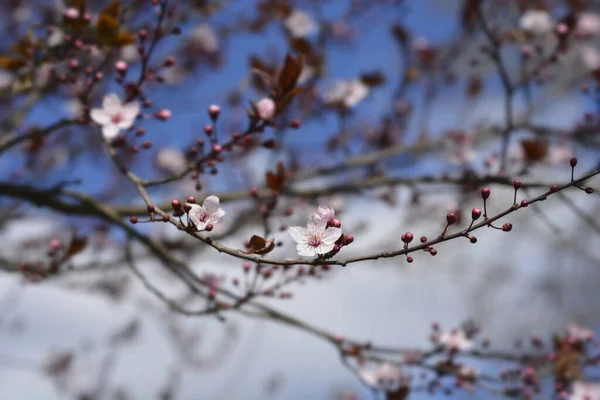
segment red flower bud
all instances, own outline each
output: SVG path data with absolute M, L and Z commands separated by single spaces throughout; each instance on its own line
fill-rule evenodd
M 457 220 L 457 215 L 453 212 L 451 212 L 447 214 L 447 224 L 450 225 L 455 224 Z
M 491 189 L 486 187 L 481 190 L 481 196 L 484 200 L 488 199 L 491 193 Z

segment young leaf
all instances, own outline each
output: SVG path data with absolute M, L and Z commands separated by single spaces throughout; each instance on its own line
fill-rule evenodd
M 248 249 L 246 252 L 248 254 L 258 254 L 262 255 L 268 253 L 274 249 L 275 245 L 274 239 L 268 240 L 256 235 L 254 235 L 250 238 Z

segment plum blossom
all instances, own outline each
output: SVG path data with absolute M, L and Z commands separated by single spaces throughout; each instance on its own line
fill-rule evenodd
M 267 97 L 260 100 L 256 105 L 257 112 L 259 117 L 263 120 L 271 120 L 275 116 L 276 108 L 276 104 L 271 98 Z
M 216 52 L 219 48 L 220 44 L 219 39 L 214 29 L 210 25 L 206 24 L 200 24 L 192 31 L 191 36 L 191 40 L 197 45 L 204 51 L 208 53 L 212 53 Z
M 574 382 L 571 397 L 570 395 L 569 400 L 600 400 L 600 383 Z
M 179 174 L 187 169 L 188 163 L 184 155 L 180 150 L 169 147 L 159 149 L 156 155 L 156 165 L 161 169 L 171 174 Z
M 456 351 L 462 351 L 469 350 L 473 347 L 474 343 L 466 335 L 464 330 L 460 329 L 455 329 L 450 332 L 446 332 L 442 333 L 439 339 L 439 343 L 448 349 Z
M 293 37 L 298 38 L 303 38 L 315 33 L 318 31 L 318 26 L 314 21 L 310 14 L 300 10 L 293 10 L 287 18 L 285 19 L 284 24 L 285 27 Z
M 577 341 L 581 341 L 585 342 L 593 339 L 595 335 L 593 331 L 589 329 L 573 324 L 569 324 L 567 331 L 570 339 Z
M 219 199 L 217 196 L 211 195 L 206 198 L 201 206 L 197 204 L 190 204 L 191 208 L 189 212 L 189 219 L 197 229 L 201 231 L 206 229 L 207 226 L 216 224 L 226 213 L 220 208 Z
M 288 231 L 293 239 L 297 242 L 297 251 L 299 256 L 315 256 L 325 254 L 333 250 L 336 242 L 342 234 L 342 228 L 327 227 L 327 221 L 316 212 L 309 220 L 306 228 L 298 226 L 290 227 Z
M 552 17 L 548 12 L 542 10 L 530 9 L 523 13 L 520 20 L 520 27 L 524 30 L 532 34 L 537 35 L 543 35 L 548 33 L 553 30 L 554 24 Z
M 104 137 L 108 140 L 112 139 L 118 135 L 122 129 L 127 129 L 133 126 L 134 122 L 140 111 L 140 104 L 135 101 L 123 104 L 115 93 L 111 93 L 104 96 L 102 108 L 96 108 L 91 110 L 90 115 L 93 121 L 101 125 Z
M 328 223 L 330 223 L 335 217 L 335 212 L 332 208 L 325 206 L 320 205 L 316 213 L 319 217 L 323 219 Z
M 325 94 L 323 99 L 326 104 L 342 104 L 347 108 L 352 108 L 369 95 L 369 88 L 359 79 L 355 79 L 349 82 L 347 81 L 339 80 L 331 90 Z
M 474 137 L 466 132 L 453 132 L 448 135 L 446 142 L 445 156 L 453 165 L 459 165 L 470 164 L 476 157 L 476 153 L 474 143 Z
M 359 375 L 365 383 L 372 387 L 386 391 L 395 391 L 399 389 L 403 383 L 405 378 L 400 369 L 388 362 L 385 362 L 376 369 L 372 371 L 360 371 Z
M 584 36 L 591 36 L 596 35 L 600 33 L 600 18 L 598 14 L 590 12 L 579 13 L 577 20 L 576 29 L 577 33 Z
M 580 56 L 584 65 L 588 70 L 593 71 L 600 68 L 600 55 L 595 47 L 588 45 L 583 45 L 580 49 Z

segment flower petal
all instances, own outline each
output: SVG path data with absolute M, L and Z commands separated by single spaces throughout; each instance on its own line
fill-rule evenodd
M 299 243 L 307 243 L 308 239 L 308 233 L 307 229 L 300 226 L 294 226 L 296 227 L 291 227 L 287 230 L 295 242 Z
M 315 248 L 305 243 L 301 243 L 297 244 L 297 249 L 298 255 L 303 256 L 314 256 L 318 255 Z
M 214 221 L 214 223 L 218 222 L 226 213 L 225 212 L 223 209 L 219 208 L 215 213 L 211 214 L 211 219 L 215 220 Z
M 120 130 L 117 125 L 112 124 L 108 124 L 103 126 L 103 130 L 102 130 L 104 137 L 108 140 L 110 140 L 114 138 L 119 135 L 120 131 Z
M 90 115 L 91 119 L 95 122 L 101 125 L 105 125 L 110 123 L 110 116 L 106 113 L 104 109 L 100 108 L 96 108 L 91 110 Z
M 105 112 L 109 115 L 112 115 L 117 113 L 120 112 L 122 107 L 121 102 L 119 98 L 116 94 L 112 93 L 108 93 L 110 94 L 105 95 L 103 99 L 103 108 Z
M 122 112 L 123 117 L 127 119 L 135 119 L 138 115 L 140 112 L 140 103 L 136 101 L 132 101 L 123 105 Z
M 333 245 L 339 239 L 342 234 L 342 229 L 340 228 L 330 227 L 326 229 L 325 230 L 321 237 L 322 242 L 327 245 Z
M 313 214 L 313 215 L 309 220 L 307 226 L 309 232 L 320 233 L 324 232 L 325 230 L 327 225 L 327 221 L 320 217 L 319 214 Z
M 315 250 L 316 253 L 319 254 L 324 254 L 328 253 L 333 249 L 335 245 L 333 243 L 329 244 L 322 242 Z
M 217 212 L 220 208 L 219 199 L 217 196 L 212 195 L 205 198 L 205 199 L 202 206 L 208 213 L 213 214 Z

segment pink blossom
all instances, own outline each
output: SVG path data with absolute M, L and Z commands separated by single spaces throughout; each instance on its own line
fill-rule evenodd
M 199 232 L 200 231 L 205 230 L 208 225 L 213 225 L 219 222 L 219 221 L 226 213 L 220 208 L 219 199 L 217 196 L 211 195 L 206 198 L 201 206 L 197 204 L 190 204 L 191 208 L 188 215 L 190 220 Z
M 298 226 L 288 228 L 288 231 L 291 236 L 297 243 L 297 251 L 299 256 L 315 256 L 325 254 L 333 250 L 335 243 L 342 234 L 342 229 L 334 227 L 327 227 L 327 221 L 315 213 L 309 220 L 306 228 Z
M 118 135 L 122 129 L 127 129 L 132 127 L 140 111 L 140 106 L 138 102 L 130 102 L 123 105 L 116 94 L 111 93 L 104 96 L 102 108 L 96 108 L 91 110 L 90 115 L 91 119 L 102 126 L 102 130 L 104 137 L 108 140 L 112 139 Z
M 267 97 L 260 100 L 256 105 L 258 115 L 261 119 L 266 121 L 271 120 L 274 118 L 276 110 L 276 104 L 272 99 Z

